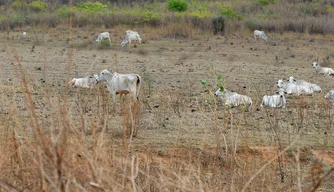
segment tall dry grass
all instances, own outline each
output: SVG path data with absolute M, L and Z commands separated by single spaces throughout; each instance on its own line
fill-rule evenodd
M 309 149 L 302 138 L 306 137 L 302 131 L 315 125 L 319 132 L 326 131 L 326 135 L 318 134 L 322 147 L 331 150 L 328 146 L 333 134 L 333 110 L 324 103 L 319 103 L 312 99 L 294 100 L 295 104 L 302 107 L 296 107 L 291 111 L 263 109 L 258 117 L 250 116 L 258 109 L 254 108 L 236 110 L 223 106 L 209 89 L 204 95 L 197 97 L 188 97 L 194 87 L 184 84 L 184 91 L 173 92 L 168 90 L 163 94 L 152 93 L 150 89 L 150 75 L 144 78 L 143 94 L 141 100 L 147 102 L 131 104 L 127 98 L 118 105 L 113 104 L 108 93 L 103 86 L 90 90 L 70 91 L 67 85 L 61 90 L 40 84 L 36 87 L 32 87 L 21 63 L 20 58 L 7 47 L 7 52 L 14 53 L 10 56 L 13 69 L 19 78 L 19 84 L 6 84 L 1 87 L 2 109 L 1 119 L 0 170 L 0 189 L 10 191 L 218 191 L 315 191 L 324 185 L 332 187 L 333 167 L 325 166 L 317 160 L 311 160 Z M 176 115 L 180 118 L 179 127 L 194 125 L 186 119 L 192 115 L 184 109 L 187 102 L 194 102 L 193 109 L 200 113 L 200 119 L 209 130 L 207 134 L 213 136 L 213 141 L 208 142 L 203 134 L 202 143 L 190 145 L 186 142 L 169 144 L 168 141 L 162 140 L 162 147 L 158 149 L 148 141 L 138 142 L 147 138 L 139 136 L 146 126 L 141 120 L 150 106 L 147 96 L 154 97 L 158 100 L 160 105 L 151 106 L 162 108 L 156 114 L 154 121 L 158 124 L 158 129 L 165 129 L 168 116 Z M 201 31 L 192 30 L 191 23 L 175 23 L 171 21 L 161 29 L 148 28 L 148 34 L 175 37 L 193 38 Z M 71 19 L 69 24 L 67 72 L 65 82 L 69 81 L 69 75 L 72 69 L 73 32 Z M 117 50 L 114 50 L 115 71 L 118 71 Z M 203 103 L 205 99 L 213 101 L 210 103 Z M 184 62 L 190 56 L 186 55 L 183 59 Z M 164 137 L 163 131 L 158 139 Z M 120 125 L 121 132 L 116 131 Z M 256 99 L 254 103 L 262 102 Z M 266 119 L 265 123 L 259 119 Z M 138 134 L 134 133 L 138 128 Z

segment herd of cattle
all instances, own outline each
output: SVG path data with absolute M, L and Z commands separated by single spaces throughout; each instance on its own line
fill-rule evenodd
M 126 34 L 122 42 L 121 41 L 121 46 L 124 47 L 126 45 L 131 45 L 132 43 L 133 42 L 138 43 L 140 45 L 142 41 L 142 39 L 138 33 L 138 32 L 130 30 L 126 30 Z M 110 32 L 102 32 L 104 33 L 99 33 L 97 38 L 96 41 L 96 42 L 100 43 L 103 39 L 108 39 L 111 46 L 111 39 L 109 33 Z
M 95 75 L 90 75 L 84 78 L 74 78 L 70 81 L 68 83 L 69 86 L 73 86 L 87 88 L 94 88 L 95 85 L 99 82 L 104 82 L 107 87 L 108 91 L 112 94 L 112 97 L 115 104 L 116 102 L 116 96 L 118 93 L 122 97 L 123 94 L 127 95 L 129 93 L 133 100 L 138 100 L 139 93 L 141 85 L 141 77 L 137 74 L 122 74 L 115 72 L 110 72 L 106 69 L 102 71 L 101 71 L 100 75 L 94 74 Z
M 286 101 L 285 94 L 294 94 L 298 96 L 302 94 L 307 95 L 312 95 L 315 93 L 321 93 L 322 91 L 321 87 L 317 84 L 313 84 L 303 80 L 296 80 L 292 75 L 286 83 L 281 78 L 277 82 L 277 87 L 280 89 L 273 95 L 267 96 L 269 95 L 264 95 L 261 103 L 261 107 L 266 106 L 276 108 L 286 108 Z M 252 101 L 250 97 L 226 90 L 226 89 L 222 90 L 219 88 L 214 94 L 221 97 L 224 104 L 235 107 L 241 105 L 248 106 L 252 105 Z M 321 74 L 334 75 L 333 69 L 329 68 L 325 68 L 318 65 L 317 62 L 313 62 L 313 66 L 317 74 Z M 334 90 L 330 90 L 324 97 L 325 98 L 332 102 L 334 107 Z
M 70 86 L 76 86 L 88 88 L 94 87 L 97 83 L 101 81 L 105 83 L 109 92 L 111 92 L 114 103 L 117 93 L 122 97 L 123 94 L 129 94 L 134 100 L 138 100 L 141 83 L 141 77 L 137 74 L 122 74 L 114 72 L 112 73 L 105 69 L 98 76 L 97 74 L 88 76 L 84 78 L 73 78 L 69 83 Z M 303 80 L 297 80 L 291 76 L 287 82 L 284 82 L 281 78 L 277 83 L 277 87 L 280 89 L 273 95 L 264 95 L 260 107 L 266 106 L 276 108 L 286 108 L 286 101 L 285 94 L 306 95 L 312 95 L 315 93 L 321 93 L 322 91 L 319 85 L 313 84 Z M 242 105 L 244 106 L 248 106 L 252 105 L 252 99 L 248 96 L 229 91 L 226 89 L 219 88 L 214 94 L 221 97 L 224 105 L 235 107 Z M 125 37 L 121 45 L 122 47 L 135 41 L 140 44 L 142 40 L 138 32 L 127 30 Z M 316 73 L 321 74 L 334 75 L 334 70 L 330 68 L 322 67 L 315 62 L 312 65 Z M 108 32 L 99 33 L 96 42 L 100 42 L 104 39 L 108 39 L 111 44 L 110 36 Z M 254 38 L 258 37 L 267 41 L 268 38 L 263 31 L 255 30 L 254 33 Z M 330 90 L 324 97 L 329 100 L 334 104 L 334 90 Z

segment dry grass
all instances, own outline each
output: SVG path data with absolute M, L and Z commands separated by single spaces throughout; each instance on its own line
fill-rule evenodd
M 115 105 L 103 85 L 91 90 L 81 89 L 70 89 L 66 86 L 70 75 L 76 75 L 78 61 L 73 63 L 74 55 L 83 50 L 97 50 L 89 42 L 94 41 L 94 33 L 76 28 L 70 30 L 52 29 L 36 46 L 34 53 L 42 52 L 34 71 L 29 70 L 15 49 L 20 42 L 6 40 L 0 42 L 7 46 L 0 56 L 6 58 L 3 68 L 9 68 L 16 73 L 17 79 L 5 80 L 0 93 L 1 102 L 0 147 L 0 189 L 8 191 L 196 191 L 315 191 L 320 188 L 324 191 L 333 189 L 333 167 L 322 162 L 313 156 L 311 149 L 327 149 L 329 157 L 333 152 L 333 110 L 317 95 L 313 97 L 289 97 L 288 110 L 258 109 L 262 94 L 269 92 L 272 85 L 266 82 L 265 75 L 258 80 L 267 86 L 259 87 L 244 81 L 239 82 L 235 74 L 251 75 L 244 78 L 251 78 L 253 72 L 245 73 L 244 65 L 234 53 L 223 51 L 229 56 L 219 55 L 221 64 L 209 66 L 210 53 L 220 53 L 218 43 L 224 43 L 236 50 L 243 46 L 253 55 L 265 49 L 263 45 L 249 51 L 249 46 L 256 47 L 251 43 L 243 43 L 253 38 L 243 33 L 221 40 L 195 29 L 189 24 L 171 22 L 160 28 L 146 26 L 141 29 L 150 42 L 163 37 L 184 38 L 185 43 L 174 41 L 169 48 L 165 42 L 154 44 L 159 50 L 152 54 L 152 50 L 130 48 L 121 50 L 116 47 L 106 50 L 100 50 L 108 53 L 112 59 L 84 53 L 82 57 L 92 63 L 87 70 L 103 65 L 115 71 L 124 68 L 120 54 L 125 52 L 138 60 L 137 65 L 149 61 L 140 57 L 168 57 L 168 65 L 158 68 L 145 68 L 142 76 L 144 81 L 140 102 L 133 104 L 125 98 L 124 103 Z M 223 107 L 213 94 L 214 87 L 210 87 L 206 93 L 197 80 L 204 77 L 215 83 L 218 68 L 223 64 L 232 76 L 224 72 L 224 78 L 231 80 L 225 82 L 230 89 L 252 96 L 254 105 L 248 109 Z M 50 74 L 55 68 L 48 69 L 46 56 L 52 56 L 41 51 L 57 44 L 57 40 L 66 41 L 66 49 L 62 47 L 54 53 L 65 64 L 54 67 L 63 69 L 64 74 Z M 176 69 L 175 75 L 185 76 L 177 85 L 173 85 L 155 83 L 165 76 L 166 71 Z M 114 45 L 128 27 L 118 26 L 111 30 Z M 301 34 L 288 34 L 283 37 L 273 34 L 277 42 L 298 43 L 292 39 Z M 281 61 L 288 62 L 292 50 L 280 49 L 275 52 Z M 200 74 L 192 74 L 189 66 L 195 65 L 194 57 L 199 57 Z M 188 39 L 202 39 L 206 36 L 215 40 L 209 45 L 204 41 L 188 41 Z M 327 38 L 305 34 L 303 43 L 311 37 L 320 42 Z M 184 50 L 190 51 L 175 59 L 173 53 Z M 26 43 L 44 37 L 36 32 L 35 39 L 27 39 Z M 240 65 L 227 68 L 225 62 Z M 40 70 L 45 76 L 42 80 L 37 78 Z M 153 70 L 161 70 L 158 76 L 154 76 Z M 134 128 L 138 128 L 138 134 L 133 134 Z M 46 78 L 47 74 L 58 78 Z M 315 48 L 319 55 L 324 52 Z M 288 67 L 281 65 L 282 71 Z M 244 83 L 249 87 L 241 88 Z

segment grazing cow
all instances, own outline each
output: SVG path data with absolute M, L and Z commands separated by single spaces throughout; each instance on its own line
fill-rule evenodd
M 130 30 L 126 30 L 126 35 L 135 34 L 140 34 L 138 32 Z
M 316 73 L 323 74 L 334 75 L 334 70 L 330 68 L 322 67 L 321 66 L 316 63 L 318 62 L 313 62 L 312 66 L 314 67 Z
M 266 35 L 265 35 L 264 31 L 255 30 L 254 33 L 254 35 L 255 41 L 257 36 L 260 38 L 264 39 L 266 42 L 268 39 Z
M 332 102 L 334 106 L 334 90 L 332 90 L 330 91 L 326 94 L 324 98 L 325 98 Z
M 321 86 L 319 86 L 315 84 L 310 83 L 303 80 L 297 80 L 293 77 L 291 77 L 293 76 L 289 77 L 289 82 L 292 83 L 293 83 L 300 86 L 309 87 L 311 90 L 312 88 L 314 92 L 316 92 L 320 93 L 322 91 L 320 87 Z
M 111 73 L 106 69 L 100 73 L 99 77 L 99 81 L 103 81 L 106 82 L 107 88 L 109 92 L 111 92 L 113 99 L 114 103 L 116 103 L 116 95 L 120 93 L 121 99 L 123 94 L 127 95 L 129 92 L 130 94 L 134 100 L 138 100 L 139 93 L 141 84 L 141 77 L 137 74 L 122 74 L 115 72 Z
M 81 87 L 88 88 L 93 88 L 98 81 L 99 81 L 98 79 L 98 75 L 96 74 L 92 75 L 90 75 L 84 78 L 74 78 L 70 81 L 67 83 L 71 86 Z
M 277 87 L 282 89 L 286 92 L 288 93 L 286 94 L 295 94 L 299 95 L 303 93 L 306 94 L 313 94 L 313 89 L 306 87 L 297 85 L 293 83 L 286 83 L 282 80 L 280 78 L 277 83 Z
M 126 34 L 121 44 L 121 45 L 123 48 L 126 44 L 131 45 L 131 42 L 134 41 L 138 42 L 139 46 L 141 44 L 142 40 L 142 39 L 138 33 L 138 32 L 133 31 L 129 30 L 128 31 L 127 29 Z
M 27 33 L 25 32 L 23 32 L 23 37 L 26 37 Z
M 234 107 L 236 107 L 240 105 L 250 106 L 252 105 L 252 101 L 250 97 L 243 95 L 241 95 L 235 92 L 231 92 L 225 89 L 223 92 L 219 88 L 215 93 L 215 95 L 220 96 L 221 96 L 222 100 L 224 104 L 224 105 L 228 105 Z
M 261 107 L 263 108 L 263 106 L 267 106 L 275 108 L 285 108 L 286 106 L 286 100 L 284 95 L 284 91 L 285 90 L 281 89 L 274 95 L 270 95 L 272 96 L 265 95 L 261 103 Z
M 110 32 L 102 32 L 104 33 L 99 33 L 97 38 L 96 41 L 96 42 L 100 43 L 102 40 L 103 39 L 108 39 L 111 45 L 111 39 L 109 33 Z

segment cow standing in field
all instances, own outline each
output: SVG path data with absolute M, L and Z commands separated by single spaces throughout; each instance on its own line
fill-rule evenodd
M 254 33 L 254 37 L 256 41 L 256 37 L 258 37 L 264 39 L 266 42 L 268 39 L 266 35 L 265 35 L 264 31 L 255 30 Z
M 130 96 L 134 101 L 138 101 L 138 98 L 141 85 L 141 77 L 137 74 L 122 74 L 114 72 L 112 73 L 105 69 L 100 73 L 99 77 L 99 81 L 103 81 L 106 83 L 108 91 L 111 92 L 113 98 L 113 102 L 116 103 L 116 94 L 120 94 L 121 108 L 123 104 L 122 95 L 125 94 L 125 95 L 130 94 Z M 130 117 L 132 122 L 131 127 L 131 134 L 132 136 L 136 136 L 138 129 L 139 128 L 135 125 L 139 123 L 134 123 L 139 120 L 138 119 L 138 103 L 136 102 L 132 102 L 130 109 L 131 113 Z M 124 136 L 126 136 L 128 132 L 128 126 L 124 124 Z
M 127 29 L 126 34 L 121 44 L 122 47 L 126 46 L 124 45 L 128 45 L 130 46 L 132 42 L 136 42 L 140 45 L 142 41 L 142 39 L 138 33 L 138 32 L 130 30 L 128 30 Z
M 137 74 L 122 74 L 115 72 L 110 72 L 106 69 L 100 73 L 99 77 L 99 81 L 102 81 L 106 82 L 107 88 L 108 90 L 112 95 L 114 103 L 116 103 L 116 95 L 119 94 L 121 99 L 123 94 L 127 95 L 128 93 L 133 99 L 134 100 L 138 100 L 139 93 L 141 85 L 141 77 Z
M 108 39 L 111 46 L 111 40 L 109 32 L 102 32 L 104 33 L 99 33 L 97 38 L 96 41 L 96 42 L 100 43 L 103 39 Z

